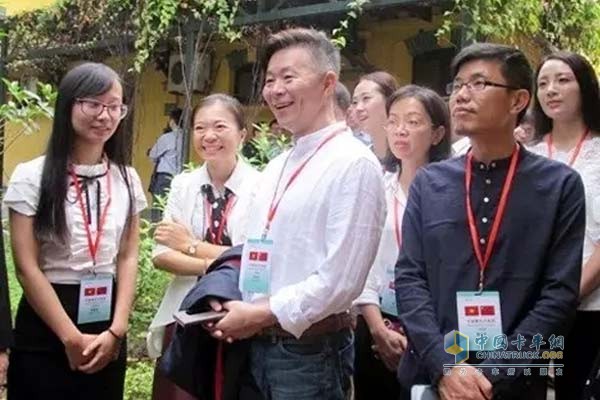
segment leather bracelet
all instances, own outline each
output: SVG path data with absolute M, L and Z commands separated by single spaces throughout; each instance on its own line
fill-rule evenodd
M 117 341 L 122 341 L 123 338 L 119 336 L 109 327 L 107 330 L 116 340 L 117 338 Z

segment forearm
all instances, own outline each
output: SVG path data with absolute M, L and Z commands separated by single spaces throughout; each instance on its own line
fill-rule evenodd
M 138 263 L 139 241 L 139 215 L 134 215 L 127 225 L 127 229 L 122 236 L 116 265 L 117 273 L 117 288 L 115 308 L 111 329 L 115 333 L 120 336 L 124 336 L 127 331 L 129 318 L 135 294 Z
M 115 309 L 111 328 L 117 335 L 122 336 L 127 332 L 129 319 L 135 294 L 137 271 L 137 255 L 133 255 L 122 259 L 118 259 L 117 264 L 117 288 Z
M 189 256 L 177 251 L 173 250 L 158 255 L 153 258 L 154 267 L 177 275 L 190 276 L 199 276 L 204 275 L 208 266 L 215 260 L 208 258 L 201 258 Z
M 371 304 L 367 304 L 360 306 L 360 311 L 366 322 L 370 331 L 371 335 L 376 336 L 377 332 L 381 332 L 387 329 L 382 316 L 380 308 L 378 306 Z
M 585 264 L 582 271 L 582 275 L 580 289 L 580 299 L 584 299 L 586 297 L 596 289 L 600 286 L 600 246 L 596 246 L 595 250 Z
M 194 256 L 195 258 L 204 259 L 211 259 L 213 260 L 217 258 L 224 252 L 231 247 L 216 245 L 212 244 L 205 241 L 200 241 L 196 246 L 196 252 Z

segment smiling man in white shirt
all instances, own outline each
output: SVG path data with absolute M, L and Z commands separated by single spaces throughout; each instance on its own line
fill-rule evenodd
M 233 340 L 251 337 L 251 373 L 267 399 L 344 399 L 348 391 L 353 362 L 352 330 L 348 308 L 361 291 L 375 256 L 385 216 L 385 198 L 379 162 L 367 148 L 354 139 L 345 122 L 336 122 L 334 111 L 334 92 L 340 68 L 339 53 L 322 32 L 309 29 L 291 29 L 272 35 L 267 43 L 265 57 L 266 77 L 263 96 L 280 125 L 294 135 L 294 147 L 271 161 L 264 171 L 249 211 L 252 218 L 248 226 L 240 276 L 240 288 L 244 294 L 245 302 L 232 301 L 222 305 L 230 312 L 214 327 L 213 336 Z

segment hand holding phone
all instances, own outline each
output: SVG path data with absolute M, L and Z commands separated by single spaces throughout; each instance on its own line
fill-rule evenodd
M 195 325 L 210 322 L 214 322 L 219 320 L 223 318 L 227 313 L 226 311 L 222 311 L 218 312 L 214 311 L 209 311 L 200 313 L 192 314 L 188 314 L 187 311 L 178 311 L 172 315 L 178 324 L 182 326 Z

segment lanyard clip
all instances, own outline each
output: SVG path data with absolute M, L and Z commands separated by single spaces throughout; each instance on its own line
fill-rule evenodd
M 483 291 L 484 272 L 483 269 L 480 269 L 479 280 L 478 286 L 478 290 L 477 295 L 481 295 Z

